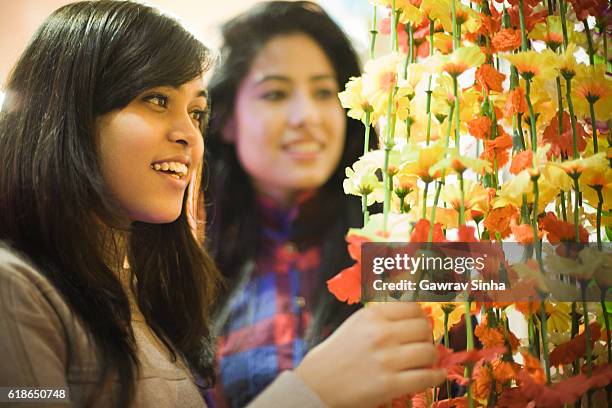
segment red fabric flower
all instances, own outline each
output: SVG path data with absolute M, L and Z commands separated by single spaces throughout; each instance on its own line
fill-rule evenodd
M 558 219 L 555 214 L 551 212 L 547 212 L 546 215 L 539 220 L 540 228 L 547 232 L 547 238 L 553 245 L 561 242 L 575 242 L 575 229 L 573 223 L 565 222 Z M 579 236 L 580 242 L 587 243 L 589 236 L 588 231 L 581 225 L 579 227 Z
M 562 132 L 559 134 L 558 112 L 544 131 L 542 138 L 542 144 L 550 143 L 551 147 L 547 154 L 549 160 L 553 157 L 559 157 L 562 153 L 569 157 L 573 157 L 573 140 L 571 124 L 569 114 L 564 111 L 562 113 Z M 578 152 L 584 151 L 586 144 L 586 133 L 582 125 L 577 122 L 576 131 Z
M 357 262 L 353 265 L 343 270 L 335 276 L 327 281 L 328 290 L 339 300 L 351 304 L 359 302 L 361 298 L 361 245 L 365 242 L 371 242 L 368 238 L 356 235 L 351 235 L 347 237 L 349 255 Z
M 572 363 L 575 359 L 584 357 L 586 353 L 586 336 L 584 332 L 565 343 L 558 345 L 550 354 L 550 362 L 551 366 L 558 366 Z M 601 329 L 599 324 L 595 322 L 590 324 L 591 350 L 595 343 L 601 336 Z
M 506 347 L 502 346 L 497 346 L 485 348 L 479 350 L 475 349 L 467 351 L 462 351 L 454 352 L 441 345 L 438 345 L 438 361 L 436 365 L 437 368 L 441 368 L 449 370 L 458 365 L 475 364 L 481 360 L 486 361 L 491 361 L 495 359 L 506 352 Z
M 420 219 L 415 225 L 411 233 L 410 238 L 410 242 L 428 242 L 428 238 L 430 226 L 430 222 L 426 219 Z M 446 242 L 442 229 L 442 225 L 439 223 L 435 223 L 433 230 L 433 242 Z

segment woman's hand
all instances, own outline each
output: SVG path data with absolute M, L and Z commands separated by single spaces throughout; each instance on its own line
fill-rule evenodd
M 432 369 L 437 357 L 436 349 L 431 340 L 431 328 L 419 305 L 415 303 L 396 302 L 372 304 L 358 311 L 343 323 L 333 335 L 309 352 L 295 371 L 319 396 L 330 407 L 375 407 L 401 395 L 418 392 L 444 381 L 447 373 L 440 369 Z

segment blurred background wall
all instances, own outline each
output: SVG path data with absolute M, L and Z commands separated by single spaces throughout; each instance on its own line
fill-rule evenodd
M 0 84 L 4 84 L 12 67 L 21 53 L 25 48 L 36 29 L 51 12 L 63 5 L 74 2 L 74 0 L 0 0 Z M 177 17 L 193 32 L 208 45 L 214 48 L 218 46 L 217 28 L 221 23 L 262 0 L 148 0 L 143 2 L 157 7 L 164 11 Z M 323 6 L 344 29 L 352 40 L 357 51 L 362 55 L 366 52 L 369 32 L 368 23 L 370 6 L 367 0 L 314 0 Z

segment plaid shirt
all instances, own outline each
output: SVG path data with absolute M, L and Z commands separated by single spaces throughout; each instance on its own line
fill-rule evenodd
M 297 207 L 287 211 L 278 210 L 271 202 L 262 199 L 258 201 L 262 224 L 258 253 L 250 270 L 250 275 L 230 297 L 227 311 L 227 322 L 221 330 L 217 354 L 218 383 L 213 396 L 217 406 L 243 407 L 275 379 L 282 371 L 294 368 L 302 359 L 307 351 L 304 339 L 304 333 L 311 316 L 310 303 L 312 290 L 320 263 L 320 246 L 314 246 L 298 251 L 296 245 L 289 241 L 292 223 L 297 215 Z

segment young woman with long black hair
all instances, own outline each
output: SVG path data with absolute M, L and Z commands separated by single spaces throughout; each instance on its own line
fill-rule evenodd
M 357 309 L 337 301 L 327 290 L 326 281 L 352 263 L 344 237 L 349 228 L 360 226 L 362 222 L 360 199 L 345 195 L 342 187 L 346 167 L 351 166 L 363 153 L 363 124 L 348 119 L 337 95 L 349 78 L 360 75 L 358 60 L 347 37 L 319 5 L 306 1 L 273 1 L 259 4 L 222 26 L 221 60 L 211 79 L 209 88 L 213 106 L 207 144 L 207 166 L 205 173 L 208 248 L 227 280 L 227 296 L 221 296 L 216 315 L 220 338 L 218 353 L 218 385 L 215 396 L 219 404 L 240 407 L 252 399 L 282 372 L 298 365 L 307 352 L 340 326 Z
M 209 106 L 202 76 L 211 63 L 208 50 L 174 20 L 143 4 L 119 1 L 87 1 L 70 4 L 57 10 L 44 22 L 17 63 L 6 85 L 7 96 L 0 114 L 0 344 L 0 389 L 18 391 L 27 387 L 69 390 L 69 406 L 205 407 L 196 384 L 212 384 L 211 305 L 221 276 L 197 240 L 195 219 L 204 134 Z M 424 319 L 417 308 L 406 305 L 381 305 L 358 314 L 331 338 L 311 353 L 296 370 L 285 373 L 254 402 L 254 406 L 264 407 L 292 402 L 296 407 L 331 405 L 376 404 L 401 393 L 425 387 L 440 379 L 441 372 L 425 368 L 432 362 L 410 357 L 429 347 L 424 338 L 397 334 L 399 326 L 423 325 Z M 359 378 L 367 379 L 357 393 L 348 388 Z M 332 360 L 350 342 L 349 355 Z M 370 335 L 371 331 L 386 344 L 375 346 Z M 365 374 L 374 368 L 374 380 Z M 368 354 L 366 359 L 348 358 Z

